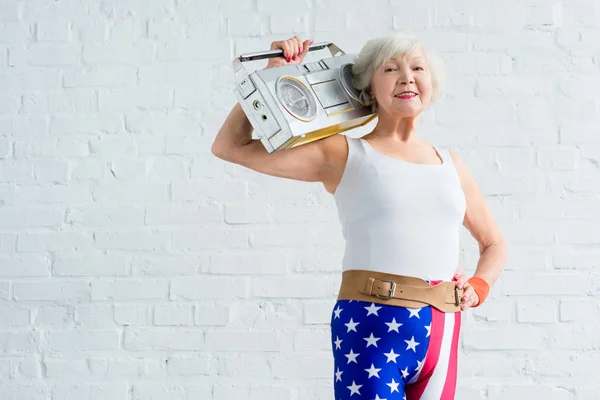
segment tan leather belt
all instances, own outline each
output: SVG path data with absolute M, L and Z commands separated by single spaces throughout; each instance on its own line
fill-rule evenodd
M 459 312 L 463 290 L 456 287 L 456 282 L 445 281 L 433 286 L 424 280 L 414 277 L 391 274 L 366 270 L 347 270 L 342 272 L 342 281 L 337 300 L 358 300 L 412 308 L 421 308 L 427 305 L 431 305 L 443 312 Z

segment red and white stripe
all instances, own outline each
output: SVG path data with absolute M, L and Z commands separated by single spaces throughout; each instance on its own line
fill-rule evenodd
M 429 346 L 422 369 L 409 383 L 406 387 L 406 400 L 453 400 L 455 395 L 457 375 L 458 343 L 461 321 L 461 313 L 444 313 L 432 307 L 432 322 Z

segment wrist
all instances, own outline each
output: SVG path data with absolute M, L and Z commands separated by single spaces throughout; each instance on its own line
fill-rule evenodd
M 490 285 L 482 278 L 477 276 L 473 276 L 466 281 L 471 285 L 472 289 L 473 288 L 479 299 L 478 303 L 472 307 L 474 308 L 480 306 L 486 299 L 489 294 L 490 289 Z

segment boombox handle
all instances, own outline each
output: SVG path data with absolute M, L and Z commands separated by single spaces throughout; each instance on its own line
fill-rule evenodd
M 233 62 L 233 66 L 236 76 L 237 76 L 240 71 L 244 69 L 243 62 L 252 61 L 271 58 L 282 56 L 284 55 L 284 51 L 280 49 L 278 50 L 273 50 L 258 52 L 243 54 L 236 58 Z M 309 52 L 323 49 L 328 48 L 332 56 L 335 56 L 341 53 L 341 55 L 347 54 L 338 47 L 338 46 L 331 42 L 321 42 L 309 46 Z

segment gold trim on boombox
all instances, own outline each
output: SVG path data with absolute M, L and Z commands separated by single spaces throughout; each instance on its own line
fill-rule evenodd
M 288 149 L 307 143 L 322 139 L 347 130 L 352 129 L 356 127 L 365 125 L 373 120 L 377 116 L 374 114 L 368 116 L 365 121 L 353 124 L 347 124 L 347 122 L 355 122 L 356 120 L 351 121 L 347 121 L 324 128 L 310 133 L 300 137 L 288 146 L 286 149 Z

